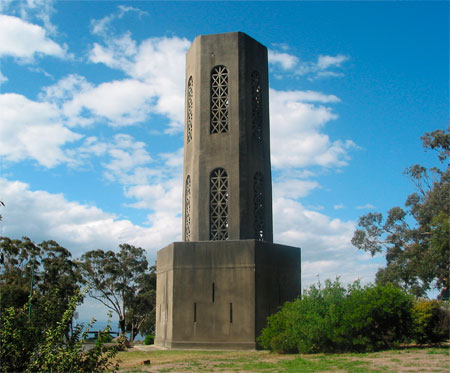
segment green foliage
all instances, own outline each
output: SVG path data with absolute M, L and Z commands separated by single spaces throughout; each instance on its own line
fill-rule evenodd
M 96 340 L 96 346 L 103 344 L 112 342 L 113 340 L 113 338 L 109 332 L 110 330 L 110 328 L 106 329 L 108 330 L 100 331 Z
M 267 326 L 263 331 L 257 342 L 264 348 L 281 353 L 306 353 L 352 351 L 369 351 L 392 347 L 409 337 L 412 324 L 411 314 L 412 300 L 409 296 L 394 286 L 369 285 L 364 287 L 360 286 L 359 282 L 355 282 L 346 289 L 338 281 L 332 282 L 327 280 L 323 289 L 314 285 L 304 292 L 303 297 L 291 302 L 287 302 L 279 312 L 269 317 Z
M 1 372 L 35 372 L 40 371 L 63 372 L 99 372 L 108 369 L 118 370 L 118 366 L 110 363 L 110 359 L 117 353 L 117 347 L 106 347 L 101 342 L 88 351 L 83 351 L 83 343 L 87 335 L 87 331 L 82 332 L 82 326 L 77 326 L 71 336 L 67 339 L 67 329 L 72 319 L 75 308 L 82 300 L 82 295 L 77 290 L 69 301 L 67 308 L 58 322 L 43 330 L 36 326 L 35 320 L 44 313 L 34 314 L 32 318 L 28 318 L 28 303 L 18 310 L 12 307 L 6 309 L 2 314 L 0 336 L 1 345 L 0 352 Z M 51 312 L 51 306 L 49 302 L 43 311 Z M 108 327 L 105 333 L 109 332 Z
M 391 284 L 385 286 L 379 285 L 375 286 L 369 285 L 363 288 L 357 286 L 353 286 L 345 299 L 344 306 L 345 311 L 343 321 L 343 329 L 341 332 L 341 337 L 346 344 L 348 350 L 364 351 L 365 350 L 378 350 L 386 348 L 390 348 L 410 338 L 412 322 L 411 311 L 413 304 L 412 298 L 399 289 Z
M 0 311 L 10 307 L 21 308 L 28 300 L 28 296 L 31 292 L 34 294 L 32 307 L 35 307 L 35 303 L 44 303 L 53 291 L 58 287 L 58 297 L 53 297 L 53 314 L 58 321 L 67 307 L 70 298 L 78 288 L 80 277 L 77 264 L 71 260 L 71 255 L 69 251 L 54 241 L 45 241 L 38 245 L 25 236 L 22 240 L 0 237 L 0 260 L 2 267 L 0 274 Z M 33 289 L 30 288 L 33 283 Z
M 449 309 L 447 304 L 434 300 L 425 300 L 423 299 L 416 302 L 413 309 L 414 331 L 414 337 L 418 343 L 433 343 L 442 342 L 448 339 L 450 334 L 450 326 L 449 328 L 450 316 Z
M 145 334 L 144 343 L 146 345 L 150 345 L 154 344 L 154 337 L 155 339 L 154 335 L 148 334 L 146 336 Z
M 18 309 L 11 307 L 4 309 L 1 315 L 0 322 L 0 359 L 1 363 L 0 368 L 2 372 L 24 372 L 31 359 L 31 356 L 34 349 L 36 338 L 39 337 L 39 330 L 29 322 L 28 315 L 28 304 L 25 304 L 22 308 Z
M 154 267 L 149 268 L 144 249 L 121 243 L 119 252 L 96 250 L 85 253 L 81 258 L 81 271 L 84 283 L 88 284 L 90 290 L 89 295 L 103 304 L 118 315 L 121 332 L 124 336 L 127 330 L 131 332 L 131 342 L 139 332 L 153 331 L 155 315 L 154 311 L 156 299 L 155 295 L 156 285 L 156 276 Z
M 351 243 L 359 249 L 369 252 L 373 255 L 385 251 L 387 266 L 379 270 L 376 277 L 377 282 L 383 284 L 392 283 L 408 291 L 417 296 L 423 296 L 433 286 L 438 289 L 449 290 L 450 245 L 450 167 L 447 161 L 450 155 L 450 128 L 446 131 L 438 130 L 425 134 L 422 138 L 424 148 L 438 151 L 438 158 L 442 166 L 427 168 L 417 164 L 408 168 L 405 172 L 417 188 L 417 192 L 409 195 L 405 203 L 405 209 L 398 207 L 391 208 L 386 217 L 379 213 L 370 213 L 359 218 L 358 228 L 354 233 Z M 411 220 L 415 223 L 410 225 Z

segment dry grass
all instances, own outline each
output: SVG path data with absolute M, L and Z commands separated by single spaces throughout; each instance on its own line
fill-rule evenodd
M 119 353 L 118 358 L 121 362 L 120 370 L 124 372 L 320 372 L 375 372 L 379 371 L 398 372 L 450 372 L 450 365 L 449 344 L 438 347 L 416 348 L 409 348 L 362 354 L 322 354 L 300 355 L 282 355 L 265 351 L 202 351 L 184 350 L 160 351 L 156 350 L 142 351 L 135 349 Z M 150 360 L 150 365 L 143 365 L 145 360 Z

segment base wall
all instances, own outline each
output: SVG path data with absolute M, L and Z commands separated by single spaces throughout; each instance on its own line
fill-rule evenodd
M 175 242 L 160 250 L 157 255 L 157 286 L 156 331 L 155 345 L 170 348 L 255 349 L 256 338 L 266 323 L 267 316 L 275 312 L 285 301 L 293 299 L 300 294 L 300 249 L 292 247 L 253 240 L 231 241 Z

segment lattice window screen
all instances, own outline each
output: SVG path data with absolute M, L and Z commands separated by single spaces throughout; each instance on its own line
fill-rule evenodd
M 225 66 L 220 65 L 213 68 L 211 72 L 211 102 L 210 125 L 210 134 L 219 133 L 224 133 L 228 132 L 228 109 L 229 105 L 228 90 L 228 72 Z
M 255 222 L 254 220 L 255 232 L 255 239 L 263 241 L 264 239 L 264 213 L 265 215 L 264 206 L 264 178 L 262 172 L 256 172 L 254 176 L 254 216 Z
M 255 71 L 251 75 L 251 87 L 252 91 L 251 95 L 252 107 L 252 129 L 253 135 L 256 139 L 261 140 L 262 138 L 262 120 L 261 97 L 261 84 L 259 72 Z
M 217 168 L 212 171 L 210 175 L 210 240 L 228 240 L 228 202 L 229 198 L 228 185 L 228 178 L 226 170 L 222 168 Z
M 188 81 L 187 94 L 187 114 L 186 131 L 186 135 L 187 143 L 189 143 L 192 139 L 192 132 L 193 110 L 193 80 L 192 76 L 191 76 Z
M 184 213 L 185 221 L 185 241 L 190 241 L 191 237 L 191 229 L 190 231 L 191 225 L 191 179 L 189 175 L 188 175 L 186 179 L 185 190 L 185 215 Z

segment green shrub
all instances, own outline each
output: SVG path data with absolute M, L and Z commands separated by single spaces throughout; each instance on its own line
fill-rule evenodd
M 150 345 L 154 344 L 154 337 L 155 339 L 154 335 L 148 334 L 147 334 L 144 339 L 144 344 L 146 345 Z
M 435 343 L 444 341 L 448 339 L 450 331 L 449 328 L 449 310 L 445 303 L 434 300 L 418 300 L 415 304 L 413 309 L 414 331 L 414 338 L 419 343 Z
M 392 347 L 411 338 L 412 318 L 411 312 L 413 304 L 412 298 L 400 289 L 390 284 L 384 286 L 380 285 L 369 285 L 363 288 L 356 286 L 350 288 L 344 305 L 345 311 L 343 320 L 342 337 L 348 350 L 359 351 L 369 351 Z
M 105 343 L 109 343 L 112 342 L 113 338 L 110 334 L 109 329 L 107 330 L 101 331 L 99 332 L 95 342 L 96 346 L 99 346 Z
M 39 372 L 43 371 L 60 372 L 99 372 L 107 369 L 118 370 L 118 365 L 109 361 L 117 352 L 117 347 L 106 347 L 101 342 L 88 351 L 83 351 L 83 343 L 87 336 L 87 330 L 83 332 L 83 326 L 76 326 L 71 336 L 67 338 L 67 329 L 72 319 L 76 307 L 83 298 L 78 290 L 70 301 L 67 308 L 59 322 L 42 329 L 39 317 L 46 317 L 51 311 L 52 304 L 49 302 L 43 312 L 33 310 L 30 318 L 28 314 L 28 303 L 19 309 L 11 307 L 1 314 L 0 342 L 0 372 Z M 105 333 L 109 333 L 110 327 L 105 328 Z
M 258 340 L 259 344 L 264 348 L 283 353 L 303 353 L 357 351 L 370 351 L 393 346 L 409 338 L 412 325 L 411 311 L 413 303 L 412 298 L 401 290 L 391 285 L 379 286 L 369 285 L 361 288 L 359 282 L 355 282 L 346 289 L 336 279 L 335 283 L 327 280 L 323 289 L 312 286 L 304 293 L 303 297 L 291 302 L 287 302 L 280 311 L 268 318 L 268 325 L 262 332 Z

